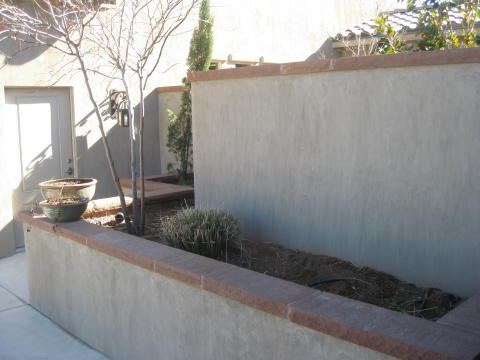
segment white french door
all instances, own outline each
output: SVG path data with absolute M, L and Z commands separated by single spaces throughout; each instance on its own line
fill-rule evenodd
M 12 135 L 16 139 L 17 149 L 12 149 L 12 162 L 16 168 L 15 172 L 18 179 L 18 185 L 13 193 L 12 204 L 14 214 L 21 210 L 29 210 L 35 202 L 41 200 L 41 195 L 38 186 L 39 182 L 51 179 L 73 176 L 74 165 L 73 161 L 70 95 L 68 89 L 60 89 L 31 88 L 27 89 L 7 89 L 5 94 L 7 118 Z M 16 247 L 23 246 L 23 232 L 21 224 L 15 224 Z

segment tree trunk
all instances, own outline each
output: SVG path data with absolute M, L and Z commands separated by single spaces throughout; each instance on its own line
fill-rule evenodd
M 139 79 L 140 93 L 140 98 L 139 121 L 140 119 L 139 128 L 139 152 L 140 184 L 141 197 L 140 200 L 140 218 L 138 224 L 137 222 L 138 235 L 143 235 L 145 226 L 145 192 L 144 169 L 144 114 L 144 110 L 145 102 L 144 104 L 143 81 L 143 77 L 140 69 L 138 72 Z
M 129 118 L 130 118 L 129 123 L 130 147 L 130 160 L 131 175 L 132 203 L 134 219 L 134 224 L 133 229 L 131 233 L 138 234 L 139 212 L 138 205 L 137 182 L 137 168 L 136 145 L 136 135 L 135 120 L 134 111 L 132 107 L 131 99 L 125 79 L 123 79 L 124 84 L 126 92 L 128 108 Z
M 95 113 L 97 118 L 98 124 L 101 134 L 102 141 L 105 151 L 111 174 L 114 181 L 118 196 L 119 196 L 122 209 L 125 216 L 125 222 L 127 226 L 128 231 L 131 232 L 132 228 L 129 215 L 127 209 L 125 198 L 120 182 L 114 163 L 110 148 L 103 126 L 102 118 L 101 113 L 99 107 L 94 98 L 85 66 L 84 62 L 79 52 L 78 48 L 75 48 L 76 52 L 76 56 L 80 64 L 85 84 L 88 92 L 89 98 L 94 107 Z

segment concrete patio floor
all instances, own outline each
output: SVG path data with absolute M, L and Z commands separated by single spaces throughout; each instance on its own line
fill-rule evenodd
M 10 257 L 0 259 L 0 360 L 29 360 L 66 359 L 71 360 L 80 359 L 91 360 L 108 359 L 65 331 L 33 308 L 29 304 L 26 258 L 24 250 L 20 249 L 16 254 Z

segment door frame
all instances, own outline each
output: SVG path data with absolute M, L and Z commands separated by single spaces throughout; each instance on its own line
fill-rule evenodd
M 76 140 L 75 122 L 74 99 L 74 88 L 71 86 L 12 86 L 4 85 L 2 91 L 3 89 L 3 106 L 7 105 L 6 104 L 6 94 L 7 90 L 64 90 L 68 91 L 69 99 L 69 103 L 70 123 L 70 133 L 72 148 L 72 165 L 74 173 L 73 173 L 72 177 L 78 177 L 77 145 Z
M 6 95 L 7 91 L 26 90 L 38 91 L 40 94 L 42 90 L 58 90 L 67 92 L 69 99 L 67 105 L 67 111 L 70 116 L 70 139 L 72 155 L 72 166 L 73 172 L 72 177 L 78 177 L 77 145 L 76 142 L 74 103 L 73 94 L 73 87 L 69 86 L 12 86 L 4 85 L 2 89 L 3 93 L 3 106 L 6 107 Z M 15 248 L 21 247 L 22 243 L 20 237 L 13 228 L 13 233 Z M 13 207 L 12 209 L 12 223 L 14 223 L 17 214 L 13 213 Z M 13 189 L 10 189 L 11 193 L 13 197 Z

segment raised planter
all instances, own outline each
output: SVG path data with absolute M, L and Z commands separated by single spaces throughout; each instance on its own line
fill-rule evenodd
M 174 182 L 178 180 L 178 175 L 166 174 L 161 174 L 159 175 L 154 175 L 145 177 L 145 199 L 147 203 L 163 200 L 185 199 L 194 197 L 194 188 L 190 186 L 178 185 Z M 130 179 L 121 179 L 120 182 L 123 190 L 125 194 L 131 196 L 132 183 Z M 140 192 L 140 184 L 138 180 L 137 185 L 137 191 Z
M 480 295 L 473 296 L 437 322 L 428 321 L 295 284 L 81 221 L 59 224 L 54 228 L 51 221 L 22 213 L 18 216 L 25 223 L 31 304 L 73 334 L 113 359 L 147 359 L 154 358 L 177 359 L 352 359 L 474 359 L 480 355 Z

